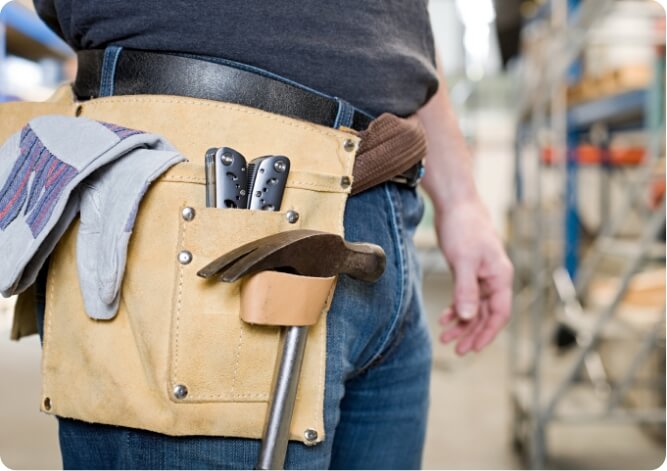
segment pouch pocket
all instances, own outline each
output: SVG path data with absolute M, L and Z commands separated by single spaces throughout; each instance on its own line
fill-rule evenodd
M 222 283 L 214 279 L 203 279 L 196 274 L 199 269 L 221 255 L 244 244 L 278 232 L 297 229 L 299 224 L 288 223 L 285 213 L 232 209 L 194 208 L 196 216 L 190 220 L 181 219 L 178 238 L 179 266 L 176 272 L 171 333 L 170 391 L 172 400 L 186 402 L 229 401 L 267 401 L 278 347 L 280 328 L 246 324 L 240 318 L 240 289 L 242 282 Z

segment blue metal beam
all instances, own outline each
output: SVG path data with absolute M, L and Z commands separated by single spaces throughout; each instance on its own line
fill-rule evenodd
M 74 51 L 58 36 L 34 13 L 16 2 L 12 1 L 5 5 L 0 12 L 0 22 L 18 31 L 28 37 L 51 49 L 56 52 L 66 56 L 72 55 Z
M 568 127 L 571 130 L 579 130 L 590 126 L 595 123 L 599 122 L 612 124 L 617 123 L 627 124 L 631 122 L 641 126 L 643 123 L 643 118 L 648 92 L 643 89 L 639 89 L 619 94 L 576 105 L 571 107 L 567 115 Z

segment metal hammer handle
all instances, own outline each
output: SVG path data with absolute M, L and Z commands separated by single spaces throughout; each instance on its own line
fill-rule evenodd
M 293 326 L 283 328 L 281 355 L 274 371 L 272 390 L 259 454 L 256 469 L 260 470 L 283 469 L 288 443 L 290 426 L 293 414 L 300 374 L 303 361 L 308 332 L 308 326 Z

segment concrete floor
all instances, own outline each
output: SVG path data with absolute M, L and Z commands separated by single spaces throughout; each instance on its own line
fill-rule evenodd
M 512 418 L 508 391 L 510 383 L 507 371 L 507 336 L 502 336 L 483 353 L 460 358 L 453 354 L 451 347 L 442 346 L 435 341 L 430 420 L 423 466 L 427 469 L 518 469 L 523 465 L 512 450 L 510 434 Z M 39 343 L 35 336 L 17 343 L 8 341 L 9 326 L 5 302 L 0 307 L 0 456 L 7 467 L 15 469 L 49 469 L 61 467 L 57 441 L 57 428 L 54 419 L 38 412 L 39 394 Z M 548 444 L 550 454 L 549 469 L 650 469 L 658 467 L 664 459 L 664 448 L 632 426 L 604 425 L 569 426 L 555 425 L 549 429 Z M 449 301 L 449 279 L 440 275 L 428 275 L 425 282 L 426 306 L 433 329 L 434 339 L 438 337 L 437 314 Z

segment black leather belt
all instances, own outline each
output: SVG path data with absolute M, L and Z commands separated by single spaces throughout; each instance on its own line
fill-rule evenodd
M 339 102 L 335 99 L 312 92 L 283 81 L 227 65 L 200 59 L 169 54 L 123 49 L 118 58 L 113 81 L 114 95 L 130 95 L 147 94 L 183 96 L 227 102 L 247 106 L 329 127 L 334 127 L 339 109 Z M 83 100 L 100 96 L 101 74 L 104 55 L 104 50 L 85 50 L 78 52 L 78 69 L 73 88 L 77 97 Z M 355 110 L 352 121 L 352 128 L 359 131 L 365 130 L 372 118 Z

